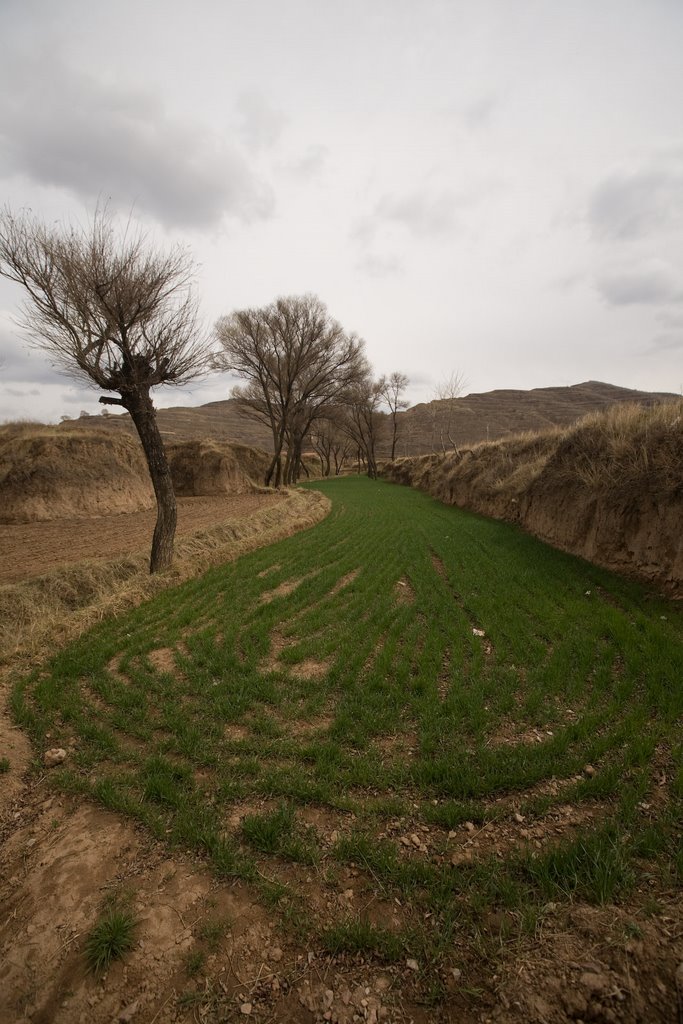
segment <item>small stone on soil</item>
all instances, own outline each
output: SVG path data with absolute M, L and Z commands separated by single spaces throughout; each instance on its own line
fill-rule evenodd
M 135 1000 L 120 1012 L 118 1018 L 119 1024 L 128 1024 L 133 1018 L 138 1011 L 139 1007 L 139 1000 Z
M 62 748 L 51 748 L 44 753 L 43 760 L 44 765 L 49 768 L 54 767 L 64 762 L 67 756 L 67 752 Z

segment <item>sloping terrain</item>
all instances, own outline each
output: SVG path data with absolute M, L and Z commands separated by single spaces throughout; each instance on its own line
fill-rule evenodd
M 270 459 L 264 451 L 236 443 L 219 442 L 212 439 L 167 442 L 167 451 L 176 494 L 180 496 L 200 496 L 248 493 L 254 491 L 264 478 Z
M 558 430 L 481 444 L 455 453 L 399 459 L 383 468 L 387 479 L 421 488 L 444 502 L 519 524 L 545 541 L 611 569 L 640 576 L 678 594 L 683 586 L 683 405 L 680 399 L 651 406 L 621 404 L 604 413 L 590 415 L 566 431 Z
M 243 415 L 236 400 L 228 399 L 193 407 L 172 407 L 157 410 L 157 420 L 162 437 L 167 442 L 210 438 L 216 440 L 234 441 L 250 446 L 259 447 L 268 451 L 272 450 L 272 436 L 265 426 Z M 58 429 L 96 429 L 134 434 L 135 430 L 128 413 L 106 414 L 95 416 L 82 416 L 76 420 L 64 421 Z
M 398 456 L 422 454 L 451 447 L 449 436 L 456 445 L 474 444 L 484 440 L 493 440 L 528 430 L 538 431 L 553 426 L 567 426 L 588 413 L 605 409 L 616 403 L 637 401 L 648 404 L 667 396 L 654 393 L 646 393 L 599 382 L 591 381 L 569 387 L 553 387 L 530 390 L 499 390 L 471 395 L 448 402 L 440 401 L 419 404 L 399 414 Z M 208 438 L 235 441 L 272 451 L 272 439 L 268 428 L 242 414 L 235 400 L 225 400 L 191 408 L 181 407 L 158 410 L 158 420 L 162 436 L 168 440 Z M 62 429 L 101 428 L 132 433 L 132 424 L 127 414 L 83 418 L 62 424 Z M 387 416 L 384 437 L 380 442 L 378 455 L 383 458 L 390 454 L 389 425 Z
M 415 454 L 442 450 L 442 439 L 447 449 L 452 447 L 449 438 L 458 446 L 496 440 L 527 431 L 539 432 L 558 426 L 568 426 L 589 413 L 603 411 L 615 404 L 638 402 L 646 405 L 676 396 L 656 393 L 646 393 L 595 381 L 590 381 L 572 386 L 540 388 L 527 391 L 507 389 L 469 395 L 450 402 L 433 402 L 413 407 L 402 415 L 402 431 L 409 443 L 399 443 L 397 454 Z
M 91 429 L 67 430 L 33 424 L 13 424 L 0 429 L 0 523 L 26 523 L 140 512 L 153 508 L 155 503 L 147 466 L 139 440 L 126 432 Z M 167 443 L 167 451 L 177 496 L 214 496 L 252 493 L 260 484 L 269 460 L 265 452 L 240 444 L 206 440 Z

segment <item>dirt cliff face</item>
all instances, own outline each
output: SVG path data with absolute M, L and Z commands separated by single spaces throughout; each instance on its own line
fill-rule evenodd
M 550 544 L 625 575 L 636 575 L 674 594 L 683 592 L 683 501 L 658 500 L 656 495 L 606 492 L 595 494 L 585 489 L 567 487 L 555 490 L 545 486 L 536 486 L 520 501 L 519 522 L 524 528 Z
M 419 487 L 440 500 L 491 517 L 516 523 L 550 544 L 612 570 L 650 582 L 675 596 L 683 596 L 683 416 L 680 402 L 648 410 L 637 408 L 593 417 L 569 431 L 521 437 L 448 454 L 395 460 L 384 468 L 384 477 L 395 482 Z
M 0 523 L 16 523 L 96 516 L 140 511 L 153 507 L 154 497 L 145 460 L 139 442 L 126 436 L 113 437 L 104 433 L 76 434 L 58 434 L 50 429 L 30 435 L 3 438 L 0 444 Z
M 0 432 L 0 524 L 15 524 L 141 512 L 155 507 L 154 495 L 143 451 L 138 439 L 124 433 L 81 429 L 67 432 L 60 428 L 18 425 Z M 206 440 L 168 443 L 167 450 L 176 496 L 211 496 L 249 494 L 259 489 L 270 460 L 265 452 L 235 443 Z
M 270 460 L 265 452 L 242 445 L 210 440 L 178 442 L 166 446 L 175 490 L 178 496 L 214 495 L 251 493 L 262 482 Z

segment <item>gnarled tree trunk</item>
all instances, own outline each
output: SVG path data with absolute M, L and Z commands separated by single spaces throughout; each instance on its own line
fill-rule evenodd
M 174 539 L 177 521 L 177 507 L 170 469 L 162 439 L 157 425 L 156 414 L 148 389 L 138 388 L 135 392 L 122 395 L 121 403 L 130 414 L 141 441 L 147 462 L 157 502 L 157 520 L 153 536 L 150 560 L 150 574 L 169 568 L 172 564 Z

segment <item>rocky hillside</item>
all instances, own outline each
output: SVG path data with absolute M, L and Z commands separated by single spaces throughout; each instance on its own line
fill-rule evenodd
M 555 426 L 568 426 L 587 413 L 603 410 L 617 403 L 637 401 L 646 405 L 673 396 L 637 391 L 592 381 L 568 387 L 554 387 L 529 390 L 499 390 L 471 395 L 451 401 L 436 401 L 417 405 L 399 414 L 400 425 L 397 455 L 415 455 L 507 437 L 528 430 L 536 431 Z M 233 399 L 205 404 L 196 408 L 180 407 L 159 410 L 158 419 L 162 435 L 169 441 L 208 438 L 234 441 L 272 451 L 270 434 L 266 427 L 244 416 Z M 63 429 L 71 430 L 83 427 L 133 432 L 133 427 L 128 414 L 85 417 L 62 424 Z M 379 448 L 380 458 L 386 458 L 390 453 L 388 428 Z

